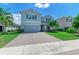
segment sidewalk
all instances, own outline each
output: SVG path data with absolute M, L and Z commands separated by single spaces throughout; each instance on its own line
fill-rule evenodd
M 64 56 L 64 53 L 62 52 L 67 52 L 73 50 L 73 51 L 77 49 L 78 52 L 79 50 L 78 51 L 79 47 L 79 40 L 72 40 L 70 41 L 66 41 L 56 42 L 42 43 L 38 44 L 34 44 L 19 46 L 15 47 L 1 48 L 0 51 L 1 56 L 2 55 L 6 54 L 7 55 L 48 55 L 59 54 L 63 53 Z M 77 54 L 77 52 L 72 53 L 75 54 Z

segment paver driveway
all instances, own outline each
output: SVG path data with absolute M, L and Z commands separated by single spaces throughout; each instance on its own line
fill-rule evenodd
M 20 35 L 12 41 L 5 46 L 5 47 L 16 46 L 24 45 L 31 44 L 44 43 L 49 42 L 53 42 L 62 41 L 57 38 L 50 36 L 43 32 L 38 32 L 36 33 L 24 33 Z

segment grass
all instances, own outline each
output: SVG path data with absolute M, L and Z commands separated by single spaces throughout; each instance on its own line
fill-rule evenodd
M 46 33 L 52 36 L 54 36 L 62 40 L 74 40 L 79 39 L 79 37 L 74 35 L 74 34 L 69 33 L 65 32 L 55 32 L 57 33 L 52 32 L 48 32 Z
M 2 47 L 8 43 L 20 34 L 21 33 L 15 32 L 11 32 L 4 34 L 0 34 L 0 47 Z

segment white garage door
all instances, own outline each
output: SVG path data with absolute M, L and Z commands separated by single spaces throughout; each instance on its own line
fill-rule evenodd
M 41 28 L 40 29 L 40 25 L 25 25 L 24 28 L 24 32 L 39 32 Z

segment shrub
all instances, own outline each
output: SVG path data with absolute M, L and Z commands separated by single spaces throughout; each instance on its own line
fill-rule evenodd
M 66 32 L 71 33 L 75 33 L 75 29 L 71 27 L 69 28 L 68 29 L 67 27 Z
M 63 29 L 59 28 L 58 31 L 65 31 Z

